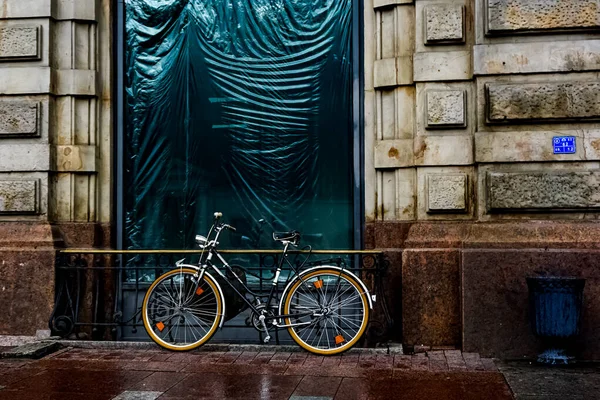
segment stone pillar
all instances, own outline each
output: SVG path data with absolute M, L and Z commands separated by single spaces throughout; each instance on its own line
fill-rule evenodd
M 111 27 L 108 17 L 110 1 L 83 0 L 71 1 L 29 0 L 3 0 L 0 15 L 0 239 L 0 265 L 2 276 L 0 299 L 7 313 L 0 326 L 0 334 L 35 334 L 36 330 L 46 329 L 53 302 L 55 249 L 65 241 L 70 245 L 89 246 L 102 243 L 104 236 L 99 222 L 108 222 L 110 206 L 110 57 Z M 105 203 L 98 208 L 99 199 Z
M 408 345 L 458 346 L 490 356 L 521 356 L 535 354 L 535 345 L 528 323 L 526 276 L 542 273 L 588 277 L 586 297 L 600 290 L 593 256 L 599 247 L 584 235 L 596 235 L 600 190 L 597 176 L 600 165 L 600 101 L 596 74 L 600 67 L 600 42 L 597 38 L 600 16 L 597 1 L 513 0 L 377 0 L 365 1 L 365 117 L 367 245 L 393 251 L 402 277 L 402 301 L 403 341 Z M 600 336 L 593 330 L 600 326 L 600 309 L 591 301 L 586 306 L 583 340 L 587 357 L 600 355 Z M 554 151 L 554 137 L 573 136 L 577 144 L 572 153 Z M 540 254 L 541 249 L 547 249 L 553 256 Z

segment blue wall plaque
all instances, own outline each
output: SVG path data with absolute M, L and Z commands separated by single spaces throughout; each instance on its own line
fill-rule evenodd
M 553 142 L 554 154 L 572 154 L 576 153 L 576 141 L 574 136 L 557 136 L 553 138 Z

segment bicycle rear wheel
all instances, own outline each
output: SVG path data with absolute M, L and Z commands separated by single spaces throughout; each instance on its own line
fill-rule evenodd
M 209 274 L 205 273 L 201 282 L 196 285 L 198 272 L 190 268 L 181 268 L 167 272 L 155 280 L 146 293 L 142 307 L 142 313 L 145 329 L 154 342 L 166 349 L 177 351 L 185 351 L 194 349 L 208 341 L 216 331 L 220 323 L 223 313 L 222 295 L 219 286 Z
M 284 300 L 283 315 L 293 315 L 285 319 L 287 325 L 295 325 L 288 328 L 289 333 L 296 343 L 310 352 L 323 355 L 332 355 L 341 353 L 351 348 L 362 336 L 367 326 L 369 315 L 369 303 L 367 295 L 362 286 L 353 276 L 343 271 L 331 268 L 323 267 L 300 276 L 289 288 L 283 296 Z

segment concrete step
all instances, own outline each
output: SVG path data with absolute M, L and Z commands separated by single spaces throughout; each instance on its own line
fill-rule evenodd
M 0 359 L 11 358 L 22 358 L 39 359 L 58 350 L 62 347 L 60 343 L 56 341 L 38 341 L 36 342 L 28 343 L 5 350 L 0 352 Z

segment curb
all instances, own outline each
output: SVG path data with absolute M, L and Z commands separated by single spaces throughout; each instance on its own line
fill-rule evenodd
M 141 350 L 159 350 L 163 349 L 153 342 L 105 341 L 64 340 L 46 341 L 44 343 L 57 343 L 64 347 L 80 348 L 85 349 L 105 349 L 118 350 L 122 349 Z M 266 345 L 244 344 L 209 344 L 202 345 L 199 349 L 193 350 L 191 352 L 208 352 L 217 351 L 221 352 L 232 351 L 265 351 L 288 352 L 303 352 L 304 350 L 298 346 L 294 345 Z M 347 351 L 346 354 L 403 354 L 401 346 L 394 347 L 366 348 L 353 348 Z
M 38 359 L 55 352 L 63 346 L 57 341 L 38 341 L 35 342 L 24 344 L 3 352 L 0 352 L 0 359 L 17 358 Z
M 33 336 L 27 336 L 5 335 L 0 335 L 0 346 L 11 347 L 21 346 L 22 345 L 35 342 L 40 340 L 40 338 Z

